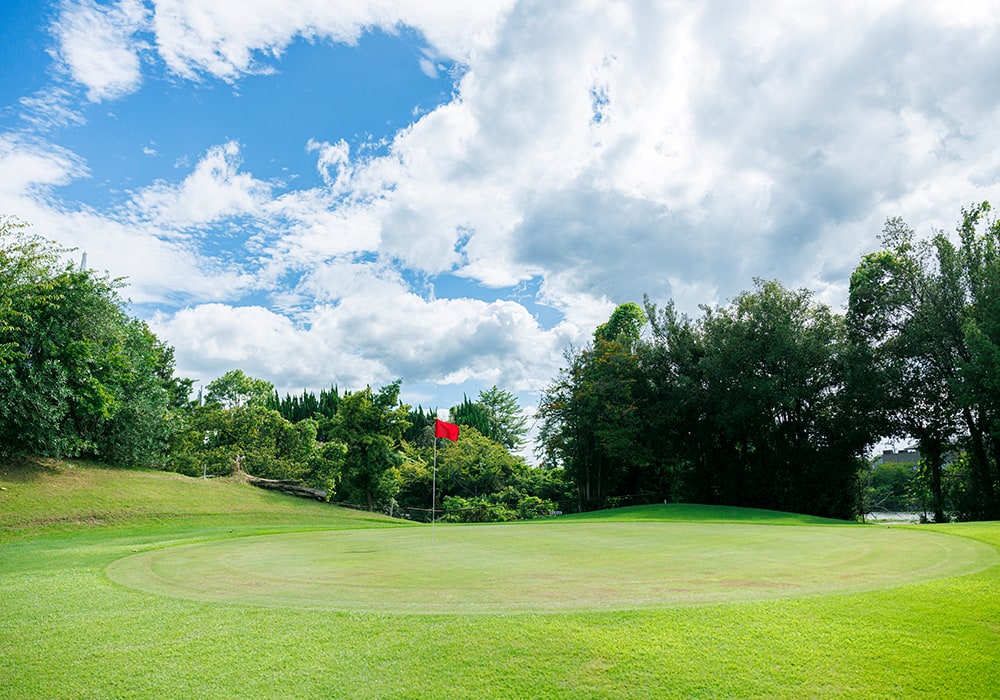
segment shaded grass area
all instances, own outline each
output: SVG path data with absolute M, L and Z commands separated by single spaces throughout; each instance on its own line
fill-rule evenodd
M 559 521 L 620 522 L 653 521 L 666 522 L 748 523 L 762 525 L 855 525 L 853 522 L 800 514 L 788 513 L 776 511 L 728 506 L 713 506 L 694 504 L 673 503 L 647 506 L 631 506 L 608 510 L 562 515 Z
M 37 514 L 10 515 L 11 499 L 1 500 L 0 574 L 0 698 L 163 697 L 359 698 L 664 697 L 749 697 L 994 698 L 1000 683 L 1000 566 L 976 573 L 872 592 L 788 600 L 635 611 L 560 614 L 426 615 L 355 614 L 187 601 L 151 595 L 115 585 L 103 572 L 107 565 L 132 551 L 250 533 L 377 525 L 376 519 L 219 481 L 216 504 L 209 506 L 198 479 L 170 485 L 171 475 L 85 469 L 71 508 L 37 499 L 52 522 L 8 527 L 10 521 L 37 522 Z M 83 497 L 88 482 L 101 491 L 125 474 L 140 475 L 167 493 L 167 507 L 152 498 L 138 517 L 107 517 L 136 507 L 136 502 L 101 505 L 103 523 L 71 519 L 89 511 Z M 939 531 L 1000 546 L 1000 524 L 934 526 Z M 0 486 L 31 486 L 44 482 L 0 480 Z M 195 495 L 185 504 L 184 489 Z

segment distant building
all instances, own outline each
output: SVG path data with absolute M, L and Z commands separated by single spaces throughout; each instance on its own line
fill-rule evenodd
M 921 460 L 921 455 L 916 446 L 910 446 L 897 451 L 893 449 L 883 450 L 882 454 L 874 459 L 874 465 L 889 464 L 912 464 L 916 465 Z

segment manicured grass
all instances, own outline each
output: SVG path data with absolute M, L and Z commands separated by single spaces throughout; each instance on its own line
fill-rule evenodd
M 1000 681 L 1000 567 L 873 590 L 777 600 L 587 612 L 458 614 L 394 614 L 246 604 L 235 594 L 225 602 L 193 600 L 153 594 L 114 583 L 105 570 L 123 557 L 253 542 L 241 537 L 272 534 L 292 540 L 338 532 L 355 544 L 428 533 L 426 526 L 370 532 L 396 522 L 267 493 L 237 484 L 186 479 L 171 475 L 51 466 L 48 473 L 14 475 L 0 466 L 0 471 L 0 587 L 0 698 L 196 697 L 201 698 L 266 697 L 524 698 L 531 697 L 864 697 L 995 697 Z M 486 533 L 567 531 L 600 527 L 606 538 L 620 512 L 610 516 L 486 528 L 436 527 L 435 540 L 479 529 Z M 1000 524 L 890 528 L 888 532 L 951 543 L 953 535 L 998 549 Z M 697 521 L 721 520 L 736 515 L 733 529 L 762 527 L 757 514 L 701 509 Z M 798 522 L 789 532 L 814 530 L 820 542 L 832 532 L 883 532 L 873 526 L 807 527 Z M 621 525 L 655 526 L 673 508 L 636 511 Z M 393 582 L 399 561 L 384 566 L 384 582 Z M 251 596 L 253 582 L 231 581 Z
M 584 521 L 549 524 L 545 527 L 500 525 L 438 527 L 434 536 L 425 528 L 313 532 L 228 539 L 144 552 L 114 562 L 107 570 L 112 580 L 140 590 L 192 599 L 292 607 L 322 608 L 347 612 L 456 613 L 555 612 L 645 608 L 794 597 L 881 588 L 977 571 L 1000 562 L 996 549 L 967 539 L 904 529 L 779 527 L 743 523 L 625 522 Z

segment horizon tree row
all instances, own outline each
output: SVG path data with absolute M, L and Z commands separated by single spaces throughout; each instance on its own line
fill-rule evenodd
M 341 392 L 333 387 L 320 403 L 309 391 L 279 401 L 271 383 L 248 376 L 239 369 L 230 371 L 207 385 L 203 401 L 193 402 L 184 416 L 169 458 L 171 467 L 184 473 L 226 475 L 238 470 L 260 477 L 295 481 L 326 491 L 330 500 L 396 514 L 402 512 L 421 519 L 436 511 L 448 520 L 507 520 L 546 515 L 557 507 L 551 497 L 565 496 L 560 474 L 534 469 L 507 447 L 520 445 L 526 428 L 514 395 L 495 386 L 480 393 L 476 403 L 466 398 L 450 410 L 450 419 L 463 426 L 458 443 L 439 446 L 438 488 L 432 488 L 432 465 L 436 411 L 413 410 L 399 399 L 401 380 L 377 389 Z M 302 410 L 311 406 L 316 409 L 308 416 Z
M 584 349 L 566 352 L 566 366 L 542 394 L 539 451 L 545 465 L 563 467 L 574 485 L 580 510 L 603 508 L 628 496 L 769 508 L 851 519 L 862 509 L 866 450 L 884 438 L 914 438 L 921 452 L 920 479 L 929 485 L 935 520 L 1000 518 L 1000 223 L 989 216 L 989 202 L 963 210 L 956 242 L 938 231 L 929 241 L 919 241 L 901 219 L 889 219 L 881 236 L 882 249 L 864 256 L 852 275 L 847 314 L 835 313 L 806 290 L 789 290 L 776 280 L 755 280 L 755 287 L 722 306 L 704 306 L 698 319 L 678 313 L 673 304 L 621 304 Z
M 695 320 L 678 313 L 671 302 L 660 309 L 646 299 L 645 310 L 632 302 L 618 307 L 608 323 L 596 329 L 592 345 L 568 357 L 569 365 L 547 391 L 541 405 L 543 454 L 548 464 L 563 466 L 577 486 L 581 510 L 601 508 L 619 497 L 644 495 L 652 499 L 746 506 L 845 518 L 853 517 L 855 483 L 862 451 L 872 438 L 863 424 L 854 423 L 851 406 L 858 401 L 849 370 L 851 356 L 843 320 L 803 290 L 791 291 L 775 281 L 757 280 L 754 291 L 741 294 L 727 307 L 705 308 L 703 316 Z M 644 323 L 652 329 L 650 338 L 640 336 Z

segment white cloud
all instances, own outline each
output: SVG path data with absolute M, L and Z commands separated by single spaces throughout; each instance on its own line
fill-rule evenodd
M 327 187 L 333 190 L 334 194 L 339 194 L 345 192 L 351 176 L 350 163 L 350 146 L 341 138 L 335 145 L 310 139 L 307 144 L 307 152 L 318 152 L 317 169 Z
M 137 89 L 141 81 L 141 69 L 139 55 L 141 48 L 133 36 L 148 25 L 148 13 L 140 0 L 121 0 L 110 5 L 99 5 L 91 0 L 64 0 L 58 23 L 53 27 L 59 39 L 59 53 L 73 79 L 88 88 L 88 98 L 95 102 L 118 98 Z
M 85 121 L 79 112 L 73 96 L 67 88 L 62 86 L 49 86 L 29 96 L 22 97 L 18 102 L 22 108 L 21 117 L 29 124 L 42 130 L 69 126 L 78 127 L 84 125 Z
M 962 204 L 999 197 L 1000 22 L 989 3 L 900 2 L 687 2 L 531 0 L 457 4 L 423 1 L 301 2 L 158 0 L 149 21 L 135 1 L 100 7 L 88 1 L 65 6 L 61 56 L 93 99 L 112 99 L 136 88 L 145 50 L 134 39 L 152 27 L 156 43 L 147 50 L 178 76 L 199 81 L 209 75 L 237 83 L 247 74 L 281 69 L 281 53 L 296 38 L 353 42 L 369 28 L 415 27 L 428 41 L 418 59 L 429 76 L 442 58 L 462 64 L 454 98 L 395 134 L 383 156 L 350 150 L 345 135 L 303 135 L 301 146 L 314 156 L 324 187 L 303 190 L 259 179 L 242 165 L 237 142 L 212 147 L 181 179 L 136 189 L 126 211 L 68 213 L 49 196 L 55 187 L 85 175 L 86 165 L 67 150 L 10 141 L 0 156 L 0 203 L 63 228 L 69 239 L 93 245 L 129 275 L 143 298 L 165 303 L 157 325 L 190 372 L 211 379 L 236 365 L 288 387 L 374 384 L 402 376 L 414 382 L 491 384 L 537 390 L 551 378 L 567 342 L 582 344 L 618 301 L 674 298 L 682 310 L 696 312 L 697 304 L 726 301 L 762 276 L 813 289 L 832 305 L 842 303 L 850 270 L 875 243 L 885 217 L 900 214 L 922 233 L 951 228 Z M 515 302 L 421 297 L 406 280 L 446 273 L 462 277 L 478 293 L 539 279 L 537 300 L 563 313 L 559 324 L 545 329 Z M 247 260 L 231 264 L 202 244 L 220 225 L 250 236 L 241 249 Z M 171 313 L 171 289 L 181 290 L 188 308 Z M 151 254 L 166 265 L 139 264 Z
M 65 184 L 88 174 L 85 164 L 73 153 L 67 149 L 40 141 L 9 134 L 0 134 L 0 195 L 5 206 L 12 206 L 19 198 L 31 195 L 40 197 L 54 186 Z
M 346 389 L 381 384 L 402 377 L 407 384 L 454 385 L 473 379 L 487 387 L 499 381 L 513 390 L 539 390 L 538 377 L 553 375 L 567 340 L 567 329 L 561 326 L 546 331 L 518 304 L 501 301 L 490 303 L 467 299 L 425 300 L 409 292 L 400 281 L 361 266 L 335 269 L 340 291 L 351 291 L 336 304 L 319 304 L 300 322 L 265 308 L 207 304 L 186 308 L 172 314 L 158 314 L 152 323 L 155 333 L 177 348 L 178 369 L 184 375 L 208 381 L 237 366 L 254 375 L 269 378 L 282 390 L 300 390 L 304 387 L 320 388 L 334 384 Z
M 885 217 L 916 210 L 917 222 L 934 208 L 949 222 L 963 202 L 995 196 L 999 169 L 994 128 L 999 92 L 985 75 L 1000 66 L 995 18 L 976 25 L 941 12 L 942 4 L 866 3 L 758 4 L 740 11 L 728 3 L 669 4 L 520 2 L 505 17 L 492 42 L 471 55 L 454 100 L 398 134 L 388 157 L 354 165 L 352 184 L 392 182 L 378 206 L 382 251 L 430 274 L 457 266 L 460 273 L 487 285 L 508 285 L 539 274 L 548 281 L 549 302 L 567 307 L 555 295 L 592 298 L 591 315 L 613 300 L 671 296 L 675 288 L 715 290 L 721 302 L 751 285 L 753 276 L 778 276 L 789 284 L 822 288 L 828 301 L 843 299 L 850 266 L 872 245 Z
M 159 53 L 170 69 L 185 77 L 194 78 L 203 73 L 232 81 L 247 73 L 266 69 L 263 62 L 278 57 L 295 37 L 320 38 L 353 44 L 364 31 L 377 28 L 390 32 L 402 24 L 419 30 L 439 53 L 455 58 L 464 58 L 477 46 L 488 41 L 499 17 L 512 4 L 511 0 L 483 0 L 471 3 L 433 2 L 426 0 L 376 0 L 372 2 L 317 0 L 277 3 L 267 0 L 217 0 L 208 3 L 197 0 L 157 0 L 154 21 Z
M 155 225 L 112 213 L 102 213 L 87 207 L 71 206 L 54 199 L 53 189 L 88 176 L 88 170 L 80 158 L 71 151 L 45 142 L 27 140 L 9 135 L 0 135 L 0 212 L 13 213 L 30 224 L 37 234 L 57 241 L 60 245 L 88 253 L 88 264 L 95 269 L 108 271 L 113 277 L 125 277 L 128 283 L 127 296 L 137 303 L 162 303 L 169 300 L 234 298 L 251 286 L 251 279 L 243 273 L 222 267 L 214 261 L 201 255 L 192 239 Z
M 240 146 L 232 141 L 211 148 L 180 185 L 164 182 L 140 189 L 130 206 L 139 220 L 151 219 L 168 228 L 182 228 L 210 223 L 224 218 L 259 214 L 270 195 L 270 185 L 254 179 L 251 174 L 240 171 Z

